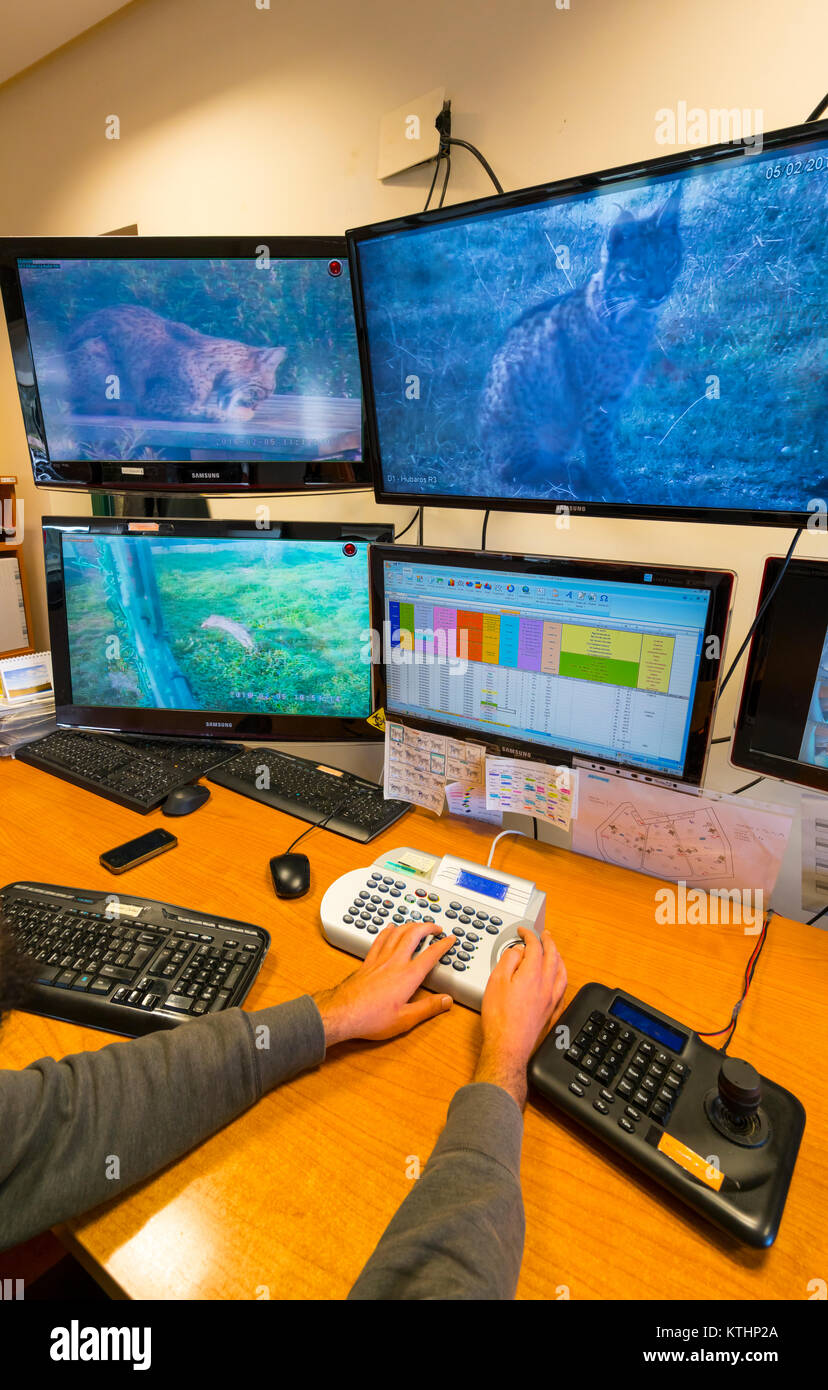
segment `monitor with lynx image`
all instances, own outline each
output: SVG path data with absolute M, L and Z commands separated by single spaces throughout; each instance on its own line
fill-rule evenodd
M 758 607 L 762 604 L 778 580 L 778 587 L 752 638 L 731 752 L 731 761 L 738 767 L 828 793 L 828 560 L 791 559 L 780 580 L 784 559 L 770 556 L 766 562 Z
M 142 521 L 45 517 L 43 531 L 57 721 L 59 726 L 155 735 L 308 741 L 378 738 L 367 720 L 374 708 L 370 656 L 369 544 L 394 539 L 389 525 L 350 523 L 274 523 L 263 529 L 252 521 Z
M 615 562 L 398 546 L 371 548 L 373 627 L 382 634 L 377 698 L 388 714 L 418 728 L 479 740 L 502 755 L 569 763 L 577 756 L 681 783 L 699 784 L 704 770 L 733 582 L 731 573 Z
M 16 378 L 35 481 L 43 487 L 102 488 L 120 491 L 268 492 L 367 486 L 371 479 L 363 457 L 361 381 L 344 238 L 105 238 L 0 239 L 0 280 Z
M 367 438 L 378 500 L 455 506 L 786 525 L 804 524 L 816 499 L 828 497 L 828 244 L 824 233 L 828 185 L 828 122 L 822 121 L 731 144 L 684 153 L 348 231 L 366 409 Z

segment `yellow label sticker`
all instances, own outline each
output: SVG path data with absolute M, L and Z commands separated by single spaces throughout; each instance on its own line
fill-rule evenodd
M 665 1132 L 658 1143 L 658 1150 L 710 1187 L 718 1192 L 724 1180 L 724 1174 L 700 1155 L 678 1140 Z
M 367 718 L 367 722 L 383 733 L 386 721 L 384 708 L 378 708 Z

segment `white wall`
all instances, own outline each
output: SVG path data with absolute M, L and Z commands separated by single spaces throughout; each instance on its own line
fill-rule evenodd
M 460 0 L 407 4 L 370 0 L 346 7 L 323 0 L 258 9 L 254 0 L 137 0 L 105 23 L 0 90 L 0 233 L 91 234 L 137 221 L 141 234 L 333 232 L 421 207 L 431 174 L 419 169 L 381 185 L 374 178 L 378 118 L 407 99 L 444 83 L 453 102 L 454 133 L 480 146 L 507 189 L 663 153 L 655 138 L 655 111 L 685 101 L 689 106 L 762 109 L 765 130 L 802 121 L 824 92 L 828 10 L 824 0 L 799 0 L 795 11 L 772 0 L 702 0 L 684 7 L 655 0 L 570 0 L 570 10 L 556 9 L 555 0 Z M 785 550 L 791 533 L 771 530 L 577 518 L 569 531 L 556 530 L 553 519 L 496 512 L 489 523 L 489 545 L 497 548 L 735 568 L 739 575 L 732 639 L 740 639 L 753 615 L 764 557 Z M 0 471 L 18 473 L 27 507 L 26 553 L 37 607 L 38 643 L 47 642 L 37 524 L 41 513 L 89 510 L 87 498 L 36 492 L 28 481 L 29 465 L 5 334 L 0 345 Z M 430 543 L 478 544 L 482 513 L 428 509 L 425 536 Z M 279 503 L 285 516 L 380 516 L 370 495 Z M 471 157 L 459 151 L 453 161 L 450 202 L 486 193 L 488 179 Z M 717 733 L 728 732 L 739 684 L 734 679 L 722 702 Z M 801 553 L 828 553 L 826 538 L 812 535 L 801 541 Z M 225 515 L 252 511 L 253 500 L 213 506 Z M 105 118 L 120 116 L 121 140 L 105 139 Z

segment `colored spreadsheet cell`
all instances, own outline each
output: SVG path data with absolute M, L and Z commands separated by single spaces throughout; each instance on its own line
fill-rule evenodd
M 577 624 L 564 624 L 563 629 L 562 645 L 564 652 L 592 657 L 607 658 L 618 661 L 638 664 L 641 655 L 642 635 L 636 632 Z
M 610 658 L 582 655 L 565 651 L 561 653 L 559 672 L 561 676 L 598 683 L 633 688 L 638 686 L 639 666 L 634 662 L 614 660 Z
M 675 638 L 659 635 L 644 635 L 642 643 L 642 650 L 638 684 L 638 688 L 664 693 L 668 693 L 675 646 Z

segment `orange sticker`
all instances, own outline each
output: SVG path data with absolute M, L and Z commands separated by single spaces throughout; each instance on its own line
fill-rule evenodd
M 658 1144 L 657 1149 L 717 1192 L 724 1181 L 724 1174 L 708 1161 L 672 1136 L 664 1132 Z

